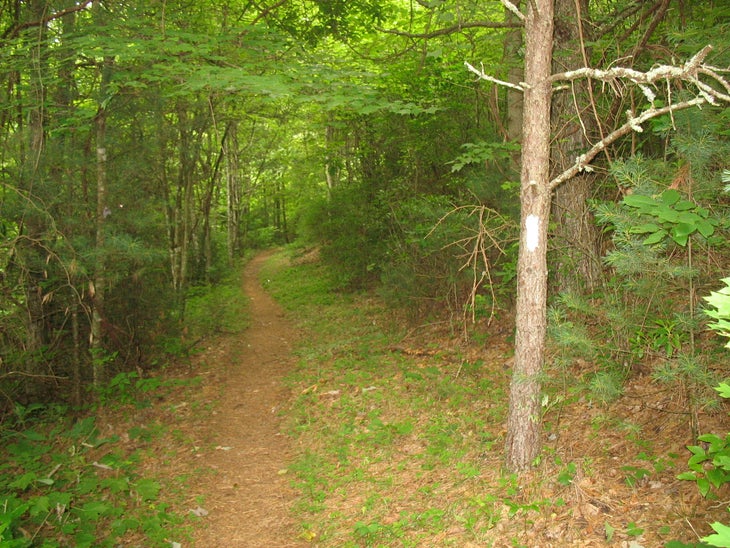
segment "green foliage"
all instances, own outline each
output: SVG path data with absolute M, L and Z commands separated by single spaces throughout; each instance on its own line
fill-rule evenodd
M 711 237 L 720 223 L 717 219 L 711 218 L 709 210 L 698 205 L 688 200 L 681 199 L 681 195 L 676 189 L 667 189 L 658 196 L 650 196 L 639 194 L 631 194 L 624 197 L 622 201 L 625 205 L 635 209 L 639 215 L 647 217 L 650 221 L 630 227 L 630 234 L 648 234 L 642 242 L 645 246 L 656 245 L 668 238 L 682 247 L 686 246 L 690 236 L 697 233 L 706 239 Z
M 238 274 L 238 268 L 233 275 L 222 280 L 215 284 L 196 286 L 190 289 L 186 300 L 185 317 L 184 323 L 189 341 L 196 341 L 215 334 L 224 333 L 240 333 L 245 329 L 249 321 L 247 313 L 247 299 L 243 293 Z
M 730 434 L 723 439 L 713 434 L 706 434 L 698 437 L 699 441 L 706 443 L 707 447 L 695 445 L 687 448 L 693 454 L 688 462 L 689 472 L 678 475 L 679 479 L 695 481 L 697 483 L 698 489 L 703 497 L 708 495 L 712 487 L 717 488 L 730 482 Z M 712 466 L 706 469 L 707 464 Z
M 723 437 L 712 434 L 699 435 L 698 440 L 705 445 L 693 445 L 687 447 L 691 454 L 687 464 L 689 471 L 677 475 L 678 479 L 686 480 L 695 482 L 700 493 L 704 497 L 710 495 L 712 488 L 717 489 L 724 485 L 730 483 L 730 433 Z M 722 547 L 730 547 L 730 527 L 717 522 L 710 525 L 716 533 L 702 538 L 709 546 Z M 730 398 L 730 384 L 722 382 L 715 389 L 722 398 Z
M 513 143 L 505 143 L 480 141 L 475 143 L 464 143 L 461 148 L 465 150 L 456 159 L 451 162 L 452 166 L 452 172 L 460 172 L 465 166 L 475 164 L 489 164 L 498 161 L 508 160 L 514 152 L 519 151 L 519 144 Z
M 708 360 L 696 354 L 695 337 L 702 327 L 696 308 L 693 288 L 711 273 L 698 271 L 693 260 L 698 249 L 719 253 L 724 252 L 724 238 L 721 234 L 727 227 L 721 211 L 698 203 L 672 188 L 661 190 L 661 180 L 668 176 L 663 165 L 638 156 L 629 160 L 615 163 L 611 168 L 619 186 L 630 190 L 619 203 L 602 203 L 595 206 L 596 219 L 611 234 L 613 246 L 606 255 L 605 262 L 613 271 L 600 304 L 600 312 L 590 305 L 571 308 L 572 320 L 583 317 L 583 322 L 604 326 L 604 332 L 594 336 L 597 357 L 609 371 L 618 371 L 623 363 L 629 371 L 632 364 L 651 356 L 663 357 L 655 365 L 654 378 L 666 382 L 681 382 L 691 391 L 690 399 L 696 406 L 715 380 L 707 367 Z M 605 394 L 610 383 L 601 382 L 595 387 Z M 564 319 L 556 323 L 564 332 L 570 324 Z M 620 377 L 602 376 L 603 380 Z
M 730 337 L 730 278 L 724 278 L 722 281 L 726 286 L 716 291 L 711 292 L 709 296 L 703 297 L 712 308 L 705 309 L 705 313 L 714 321 L 710 322 L 709 327 L 725 337 Z M 730 340 L 725 346 L 730 349 Z
M 371 283 L 379 275 L 385 250 L 384 243 L 387 238 L 387 226 L 384 221 L 387 215 L 388 207 L 387 198 L 384 193 L 376 193 L 364 186 L 346 187 L 333 190 L 330 200 L 323 200 L 313 214 L 307 220 L 308 230 L 321 244 L 321 256 L 334 270 L 342 287 L 357 288 Z
M 124 445 L 115 437 L 103 438 L 97 430 L 94 417 L 86 417 L 71 423 L 63 417 L 67 410 L 47 408 L 45 412 L 30 420 L 25 416 L 22 428 L 2 430 L 0 440 L 7 449 L 0 465 L 0 545 L 11 547 L 42 546 L 112 546 L 130 535 L 143 539 L 146 546 L 169 546 L 169 538 L 181 533 L 179 529 L 182 519 L 167 510 L 167 505 L 159 500 L 162 485 L 156 480 L 137 476 L 134 463 L 140 455 L 123 453 Z

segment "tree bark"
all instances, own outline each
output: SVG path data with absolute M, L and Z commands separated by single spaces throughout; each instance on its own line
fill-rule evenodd
M 107 107 L 113 57 L 105 57 L 99 66 L 100 76 L 98 107 L 95 119 L 96 141 L 96 225 L 95 246 L 97 255 L 91 288 L 91 318 L 89 347 L 92 359 L 92 369 L 93 385 L 98 388 L 104 380 L 105 372 L 103 368 L 105 361 L 103 354 L 104 350 L 103 327 L 105 292 L 107 281 L 106 263 L 104 257 L 106 219 L 110 213 L 107 198 L 107 151 L 106 147 L 107 125 Z M 104 8 L 98 1 L 94 2 L 95 18 L 98 24 L 103 25 L 105 21 Z
M 556 228 L 554 241 L 555 255 L 552 263 L 558 291 L 580 291 L 584 289 L 593 290 L 601 277 L 600 244 L 600 235 L 588 204 L 594 190 L 595 175 L 583 173 L 573 178 L 570 185 L 561 185 L 555 191 L 553 199 L 553 218 Z M 589 137 L 596 132 L 596 120 L 589 107 L 576 111 L 576 105 L 590 105 L 590 80 L 579 80 L 567 89 L 555 94 L 552 103 L 552 121 L 554 140 L 552 150 L 552 163 L 553 173 L 561 173 L 575 162 L 575 158 L 591 147 Z M 582 21 L 588 16 L 588 0 L 555 0 L 555 30 L 554 47 L 561 57 L 554 59 L 554 72 L 559 73 L 585 66 L 582 45 Z
M 238 125 L 237 121 L 231 121 L 228 127 L 228 138 L 224 144 L 226 164 L 227 212 L 227 240 L 228 260 L 229 264 L 233 264 L 234 259 L 239 254 L 241 243 L 242 194 L 238 139 Z
M 523 77 L 523 64 L 520 58 L 520 51 L 523 45 L 522 34 L 522 29 L 518 27 L 506 32 L 503 49 L 503 61 L 508 68 L 507 81 L 512 84 L 519 85 Z M 507 130 L 507 138 L 509 142 L 520 143 L 522 138 L 523 108 L 523 92 L 508 86 L 506 93 L 507 97 L 507 118 L 506 122 Z M 515 173 L 519 172 L 521 152 L 516 151 L 511 154 L 512 167 Z M 505 8 L 505 21 L 517 23 L 517 17 L 509 10 Z M 519 9 L 521 1 L 517 0 L 512 3 Z
M 540 377 L 544 359 L 546 328 L 547 266 L 547 230 L 549 218 L 551 194 L 549 184 L 551 73 L 553 26 L 553 0 L 534 0 L 527 3 L 527 13 L 525 23 L 525 78 L 521 182 L 521 230 L 517 280 L 515 358 L 510 390 L 506 451 L 506 467 L 513 472 L 523 471 L 531 465 L 539 452 L 541 440 Z
M 25 236 L 23 245 L 19 246 L 16 264 L 21 267 L 21 275 L 24 279 L 25 301 L 26 311 L 24 372 L 27 376 L 23 386 L 26 399 L 32 401 L 39 398 L 42 388 L 36 377 L 42 374 L 42 354 L 46 339 L 46 333 L 44 317 L 44 297 L 43 284 L 46 252 L 40 244 L 44 230 L 44 221 L 35 211 L 23 216 L 19 229 Z M 29 44 L 31 51 L 31 66 L 28 71 L 29 98 L 30 106 L 28 110 L 28 135 L 27 148 L 21 147 L 22 182 L 25 192 L 32 196 L 36 193 L 38 184 L 44 177 L 44 168 L 42 160 L 46 145 L 45 108 L 47 94 L 41 75 L 46 73 L 46 25 L 42 24 L 35 42 Z M 34 19 L 42 16 L 46 4 L 41 0 L 35 0 L 30 3 L 30 17 Z M 18 127 L 23 128 L 23 115 L 18 117 Z

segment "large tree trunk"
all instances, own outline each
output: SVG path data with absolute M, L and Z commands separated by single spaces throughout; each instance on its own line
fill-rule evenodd
M 600 235 L 588 204 L 594 190 L 595 174 L 581 173 L 572 179 L 570 185 L 561 185 L 555 190 L 553 202 L 553 218 L 556 228 L 553 248 L 555 256 L 551 263 L 554 267 L 557 290 L 564 291 L 594 290 L 601 276 L 600 245 Z M 589 137 L 594 137 L 596 132 L 596 119 L 589 106 L 583 111 L 576 111 L 576 105 L 590 105 L 590 81 L 580 79 L 567 89 L 555 94 L 552 104 L 552 121 L 554 140 L 552 150 L 552 162 L 553 174 L 560 174 L 575 162 L 575 158 L 590 148 Z M 581 23 L 588 17 L 588 0 L 555 0 L 555 50 L 561 53 L 554 60 L 555 72 L 562 72 L 585 66 L 586 62 L 583 56 L 581 35 L 585 26 Z
M 547 262 L 547 230 L 549 218 L 551 193 L 549 187 L 551 71 L 553 23 L 553 0 L 534 0 L 527 3 L 527 14 L 525 24 L 525 79 L 521 187 L 521 231 L 517 283 L 515 358 L 510 391 L 507 441 L 506 446 L 506 466 L 513 471 L 520 471 L 529 467 L 539 452 L 541 440 L 540 376 L 543 366 L 546 330 Z

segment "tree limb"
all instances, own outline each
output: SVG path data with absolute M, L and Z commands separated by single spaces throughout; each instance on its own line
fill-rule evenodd
M 628 67 L 616 67 L 605 70 L 586 67 L 555 74 L 551 78 L 552 82 L 565 81 L 570 81 L 582 78 L 590 78 L 607 82 L 613 82 L 621 78 L 640 85 L 649 85 L 661 80 L 673 79 L 690 80 L 695 80 L 704 60 L 712 50 L 712 46 L 708 45 L 699 52 L 682 66 L 664 65 L 657 66 L 645 73 Z
M 486 74 L 482 66 L 481 70 L 476 68 L 469 63 L 465 61 L 465 65 L 469 71 L 474 73 L 480 78 L 502 86 L 508 87 L 519 91 L 524 92 L 526 84 L 525 83 L 515 84 L 495 78 Z
M 519 10 L 510 0 L 501 0 L 501 2 L 505 7 L 509 11 L 515 15 L 519 20 L 524 22 L 526 16 L 521 12 Z
M 81 11 L 90 5 L 93 0 L 85 0 L 76 5 L 53 13 L 36 21 L 30 21 L 12 26 L 5 30 L 0 38 L 2 40 L 15 37 L 23 30 L 29 28 L 42 26 L 54 20 L 76 12 Z
M 627 110 L 627 120 L 623 125 L 612 132 L 595 144 L 585 153 L 577 157 L 575 162 L 572 166 L 550 181 L 549 188 L 552 190 L 582 171 L 591 171 L 590 162 L 601 152 L 620 138 L 634 131 L 642 132 L 641 124 L 653 118 L 673 112 L 695 106 L 699 106 L 710 102 L 706 97 L 700 96 L 689 100 L 659 108 L 651 107 L 636 117 L 631 112 Z
M 392 29 L 387 29 L 376 27 L 374 28 L 379 32 L 412 38 L 421 39 L 428 39 L 457 33 L 470 28 L 488 28 L 492 29 L 515 28 L 521 28 L 522 24 L 514 22 L 477 21 L 475 22 L 462 23 L 430 32 L 426 33 L 414 33 Z

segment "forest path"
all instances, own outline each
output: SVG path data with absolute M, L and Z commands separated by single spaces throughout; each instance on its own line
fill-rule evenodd
M 250 326 L 242 333 L 223 338 L 222 343 L 205 352 L 202 358 L 212 366 L 203 390 L 219 392 L 211 395 L 218 402 L 208 424 L 210 436 L 206 445 L 212 449 L 205 456 L 205 464 L 215 472 L 199 484 L 191 486 L 208 514 L 202 521 L 207 525 L 194 532 L 195 547 L 290 547 L 307 545 L 296 537 L 296 527 L 289 508 L 297 493 L 289 486 L 290 478 L 282 473 L 291 460 L 292 451 L 289 440 L 281 432 L 280 408 L 288 401 L 288 393 L 281 380 L 293 365 L 292 346 L 298 335 L 275 301 L 267 294 L 258 279 L 260 269 L 271 253 L 264 252 L 255 257 L 243 270 L 243 290 L 249 298 Z

